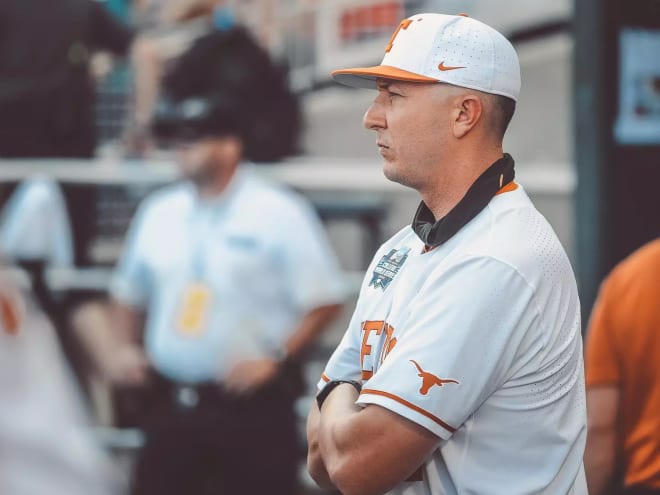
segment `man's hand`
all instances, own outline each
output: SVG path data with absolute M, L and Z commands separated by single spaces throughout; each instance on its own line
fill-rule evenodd
M 125 345 L 117 348 L 105 362 L 102 370 L 105 377 L 113 384 L 123 386 L 139 386 L 144 385 L 147 381 L 150 364 L 148 359 L 142 348 L 134 345 Z
M 334 388 L 325 400 L 319 415 L 314 411 L 310 413 L 307 426 L 308 440 L 311 447 L 308 458 L 308 467 L 313 478 L 322 486 L 334 485 L 342 494 L 367 494 L 388 492 L 415 473 L 428 459 L 438 447 L 439 438 L 428 429 L 378 405 L 368 405 L 364 408 L 356 404 L 358 394 L 354 387 L 345 383 Z M 318 408 L 314 402 L 311 409 Z M 365 472 L 365 465 L 370 468 Z
M 268 358 L 263 359 L 243 360 L 238 362 L 230 371 L 228 376 L 223 383 L 229 391 L 239 395 L 248 395 L 252 394 L 275 378 L 280 369 L 280 362 L 274 359 Z

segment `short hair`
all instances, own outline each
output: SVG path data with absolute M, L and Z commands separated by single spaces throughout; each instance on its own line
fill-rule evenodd
M 499 95 L 489 95 L 491 103 L 491 111 L 490 122 L 494 135 L 502 140 L 514 114 L 516 106 L 516 102 L 511 98 Z
M 496 139 L 502 140 L 516 109 L 516 101 L 509 97 L 504 96 L 477 90 L 472 90 L 459 86 L 446 83 L 439 83 L 445 85 L 450 88 L 455 88 L 456 94 L 467 92 L 474 95 L 478 95 L 483 107 L 483 117 L 488 120 L 484 123 Z

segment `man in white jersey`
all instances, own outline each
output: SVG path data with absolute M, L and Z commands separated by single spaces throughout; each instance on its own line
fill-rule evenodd
M 308 470 L 319 485 L 338 488 L 343 494 L 563 494 L 587 494 L 582 459 L 585 441 L 585 413 L 580 311 L 575 279 L 566 255 L 549 224 L 534 207 L 521 186 L 514 182 L 513 158 L 502 151 L 502 139 L 520 91 L 520 66 L 513 46 L 497 31 L 467 16 L 419 14 L 402 21 L 386 48 L 385 56 L 380 66 L 335 71 L 333 75 L 338 82 L 379 91 L 364 118 L 365 128 L 375 131 L 387 178 L 417 190 L 423 200 L 411 223 L 383 245 L 376 254 L 364 280 L 355 312 L 346 334 L 325 368 L 308 421 Z
M 302 354 L 338 312 L 343 298 L 343 286 L 337 263 L 319 221 L 310 205 L 296 194 L 259 177 L 247 160 L 275 160 L 294 150 L 298 126 L 296 100 L 287 87 L 285 75 L 247 33 L 238 28 L 202 36 L 165 77 L 163 94 L 155 112 L 154 128 L 158 137 L 175 141 L 181 170 L 187 180 L 154 193 L 141 204 L 129 231 L 126 246 L 110 287 L 115 306 L 113 324 L 122 338 L 115 351 L 99 345 L 96 354 L 103 370 L 117 385 L 150 387 L 147 412 L 140 423 L 147 440 L 138 457 L 135 479 L 135 494 L 145 495 L 294 493 L 300 457 L 294 402 L 302 390 L 299 362 Z

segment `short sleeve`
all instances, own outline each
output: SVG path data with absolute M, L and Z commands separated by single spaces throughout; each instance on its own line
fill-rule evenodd
M 346 331 L 340 343 L 331 356 L 317 385 L 318 390 L 322 389 L 326 383 L 332 380 L 350 380 L 361 381 L 362 371 L 362 367 L 360 361 L 361 329 L 362 325 L 361 316 L 363 311 L 361 299 L 359 296 L 353 314 Z M 368 285 L 370 275 L 386 248 L 382 246 L 375 255 L 365 273 L 361 286 L 361 293 Z
M 143 309 L 147 306 L 152 284 L 152 275 L 148 267 L 147 259 L 148 255 L 145 242 L 148 236 L 146 216 L 146 206 L 141 206 L 131 222 L 125 241 L 121 257 L 112 276 L 109 291 L 112 297 L 122 303 Z
M 586 339 L 585 373 L 586 386 L 619 384 L 622 378 L 621 373 L 620 360 L 616 351 L 617 344 L 613 334 L 614 330 L 614 313 L 617 303 L 616 279 L 608 278 L 602 285 L 597 299 L 593 308 Z
M 289 294 L 296 307 L 305 312 L 326 305 L 343 303 L 346 297 L 346 285 L 336 257 L 331 248 L 327 233 L 312 208 L 302 201 L 292 204 L 296 207 L 287 212 L 286 222 L 277 224 L 277 236 L 280 240 L 280 256 Z
M 374 375 L 365 383 L 358 402 L 362 404 L 377 404 L 421 425 L 446 440 L 511 376 L 521 343 L 532 327 L 537 330 L 539 342 L 541 338 L 539 313 L 533 289 L 513 267 L 489 257 L 469 257 L 455 264 L 443 273 L 430 279 L 414 297 L 410 303 L 406 319 L 391 322 L 397 342 Z
M 347 330 L 342 339 L 330 358 L 317 385 L 319 391 L 324 387 L 326 383 L 332 380 L 350 380 L 361 381 L 360 352 L 360 324 L 357 310 L 353 315 Z

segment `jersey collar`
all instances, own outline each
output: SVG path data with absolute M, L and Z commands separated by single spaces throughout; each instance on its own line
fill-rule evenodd
M 509 154 L 505 153 L 502 158 L 493 163 L 472 185 L 459 203 L 442 218 L 436 221 L 434 215 L 425 203 L 421 202 L 414 216 L 412 227 L 417 236 L 423 241 L 428 248 L 434 248 L 444 243 L 452 237 L 464 226 L 483 210 L 490 201 L 503 187 L 507 187 L 513 180 L 515 175 L 513 158 Z

